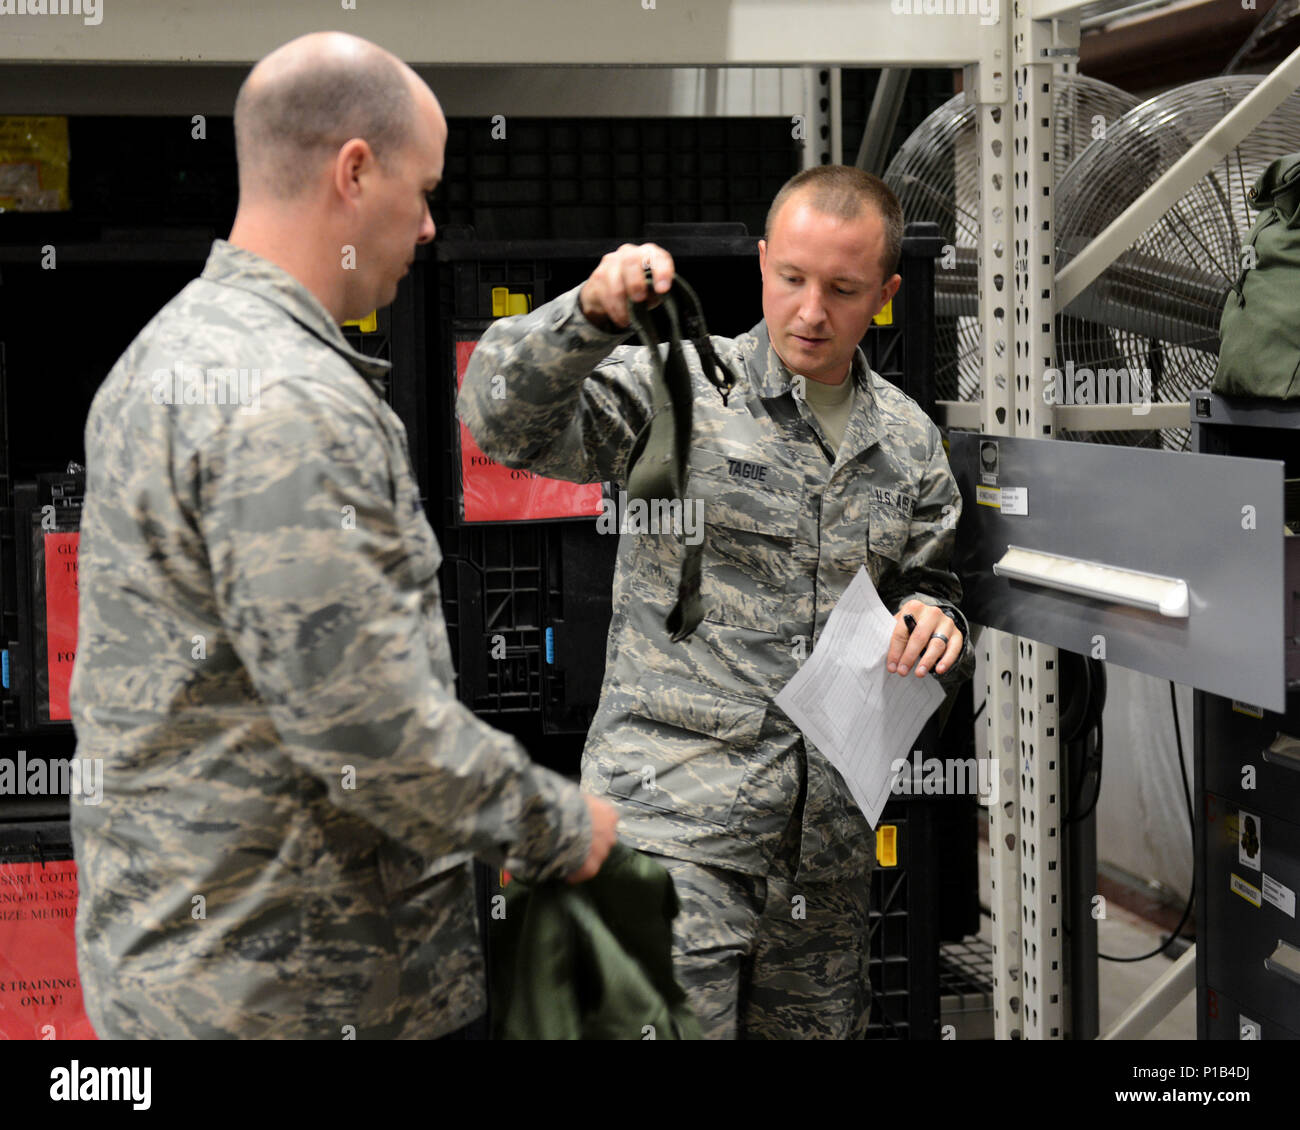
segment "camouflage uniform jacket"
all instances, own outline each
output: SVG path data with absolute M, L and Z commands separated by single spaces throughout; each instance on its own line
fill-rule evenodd
M 686 642 L 672 643 L 663 622 L 676 596 L 681 546 L 673 535 L 623 532 L 619 545 L 603 689 L 583 757 L 583 787 L 604 795 L 620 808 L 620 837 L 643 850 L 754 874 L 765 874 L 806 777 L 799 873 L 830 878 L 872 865 L 875 838 L 839 774 L 771 701 L 815 644 L 832 608 L 863 564 L 887 607 L 895 611 L 909 598 L 950 606 L 963 633 L 959 581 L 948 567 L 961 500 L 936 427 L 911 399 L 870 370 L 860 349 L 852 365 L 856 400 L 837 459 L 827 449 L 823 432 L 760 325 L 734 340 L 714 338 L 715 348 L 741 380 L 726 406 L 704 376 L 692 346 L 683 348 L 695 376 L 694 434 L 685 494 L 702 500 L 705 526 L 702 590 L 706 619 Z M 651 368 L 646 348 L 618 345 L 625 336 L 603 332 L 582 316 L 575 289 L 528 314 L 495 322 L 475 349 L 459 398 L 460 413 L 484 452 L 507 465 L 566 480 L 625 484 L 634 440 L 652 408 Z M 971 647 L 940 682 L 951 687 L 974 669 Z
M 457 700 L 436 574 L 442 558 L 417 496 L 402 424 L 376 391 L 387 365 L 353 351 L 323 305 L 288 273 L 251 253 L 217 240 L 204 271 L 154 318 L 119 360 L 96 395 L 85 430 L 88 476 L 81 542 L 79 646 L 70 695 L 80 757 L 103 758 L 103 798 L 95 807 L 74 801 L 72 823 L 80 880 L 76 943 L 88 1015 L 102 1037 L 433 1037 L 462 1026 L 484 1010 L 483 964 L 478 941 L 470 855 L 544 879 L 579 867 L 590 848 L 590 818 L 577 786 L 531 762 L 515 741 L 485 726 Z M 238 404 L 207 372 L 233 368 L 255 373 Z

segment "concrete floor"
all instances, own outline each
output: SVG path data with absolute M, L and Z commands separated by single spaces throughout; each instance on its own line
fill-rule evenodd
M 1103 1032 L 1121 1016 L 1141 993 L 1174 963 L 1169 957 L 1162 955 L 1142 962 L 1132 963 L 1100 962 L 1099 1020 Z M 1107 917 L 1098 922 L 1099 949 L 1103 953 L 1119 956 L 1130 956 L 1148 952 L 1161 943 L 1162 935 L 1158 927 L 1110 902 L 1107 908 Z M 1145 1038 L 1149 1040 L 1192 1040 L 1196 1039 L 1195 992 L 1191 991 Z M 981 904 L 989 907 L 991 894 L 987 847 L 981 842 L 980 861 Z M 981 917 L 981 936 L 990 941 L 990 919 Z

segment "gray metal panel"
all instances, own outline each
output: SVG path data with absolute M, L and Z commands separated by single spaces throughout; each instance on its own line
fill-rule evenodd
M 922 11 L 920 0 L 905 5 L 910 14 L 895 13 L 891 0 L 698 0 L 688 3 L 624 0 L 476 0 L 475 4 L 457 0 L 349 0 L 347 6 L 315 0 L 225 0 L 76 0 L 76 8 L 87 15 L 9 14 L 0 18 L 6 35 L 2 53 L 10 60 L 36 62 L 251 63 L 286 41 L 311 30 L 337 29 L 361 35 L 416 64 L 505 65 L 556 64 L 609 65 L 890 65 L 953 66 L 976 60 L 989 32 L 1005 31 L 1005 22 L 988 23 L 970 4 L 965 14 L 938 18 Z
M 607 68 L 423 65 L 415 69 L 434 91 L 447 117 L 590 117 L 711 117 L 790 116 L 803 111 L 804 81 L 799 68 L 704 68 L 624 67 L 612 72 Z M 0 114 L 143 115 L 199 114 L 230 116 L 239 86 L 249 71 L 247 64 L 139 63 L 80 63 L 53 68 L 45 63 L 13 64 L 0 59 Z M 970 306 L 975 306 L 973 252 Z
M 1201 702 L 1199 724 L 1196 738 L 1203 751 L 1201 788 L 1258 814 L 1294 821 L 1300 816 L 1300 765 L 1269 750 L 1280 734 L 1300 733 L 1300 690 L 1293 690 L 1288 697 L 1288 710 L 1285 716 L 1265 711 L 1261 719 L 1244 714 L 1229 700 L 1218 696 L 1205 696 Z
M 1275 461 L 952 432 L 950 461 L 964 500 L 958 555 L 965 593 L 963 607 L 971 621 L 1087 655 L 1095 654 L 1101 636 L 1106 661 L 1279 711 L 1285 709 L 1284 640 L 1283 463 Z M 1184 621 L 996 577 L 991 570 L 1010 544 L 1185 580 L 1189 586 L 1190 614 Z M 980 466 L 981 444 L 997 443 L 996 486 L 1028 489 L 1027 516 L 1006 515 L 976 501 L 976 485 L 988 484 Z M 1243 529 L 1244 507 L 1254 507 L 1254 530 Z

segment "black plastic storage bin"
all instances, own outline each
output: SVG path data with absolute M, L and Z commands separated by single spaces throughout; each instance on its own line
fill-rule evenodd
M 610 616 L 610 587 L 618 538 L 596 534 L 593 522 L 546 522 L 517 526 L 457 527 L 444 531 L 443 603 L 463 702 L 499 727 L 531 738 L 539 722 L 543 734 L 584 736 L 589 726 L 603 677 L 605 640 Z M 581 740 L 570 743 L 580 752 Z
M 17 862 L 61 861 L 73 858 L 70 824 L 66 812 L 66 804 L 61 805 L 49 798 L 35 798 L 25 801 L 17 801 L 12 798 L 1 798 L 0 803 L 0 863 Z
M 799 168 L 801 143 L 794 138 L 789 116 L 750 118 L 543 118 L 512 115 L 499 121 L 485 116 L 450 119 L 444 179 L 435 202 L 434 217 L 441 232 L 453 225 L 473 225 L 485 238 L 552 238 L 639 232 L 651 223 L 665 221 L 709 222 L 739 219 L 757 231 L 776 192 Z
M 870 922 L 869 974 L 872 988 L 871 1014 L 867 1039 L 937 1039 L 939 1016 L 938 839 L 934 825 L 935 799 L 891 799 L 882 813 L 879 829 L 892 825 L 896 830 L 897 863 L 893 866 L 877 866 L 872 875 Z
M 899 272 L 902 282 L 892 302 L 892 326 L 872 326 L 862 344 L 869 364 L 874 371 L 907 393 L 929 415 L 933 416 L 935 399 L 934 308 L 934 263 L 942 253 L 944 244 L 935 223 L 917 222 L 905 225 Z

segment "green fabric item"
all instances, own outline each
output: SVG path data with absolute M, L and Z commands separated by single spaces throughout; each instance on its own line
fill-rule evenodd
M 628 498 L 647 501 L 682 499 L 692 432 L 694 391 L 691 373 L 682 350 L 682 323 L 697 351 L 705 374 L 722 396 L 724 406 L 736 382 L 735 376 L 717 356 L 710 341 L 697 294 L 681 276 L 676 276 L 671 289 L 663 296 L 662 307 L 669 328 L 667 358 L 660 349 L 661 341 L 648 302 L 629 302 L 630 323 L 651 355 L 653 367 L 653 411 L 650 421 L 638 436 L 630 456 L 627 488 Z M 704 617 L 704 608 L 700 592 L 703 550 L 703 541 L 695 545 L 684 544 L 677 600 L 665 621 L 674 643 L 689 637 Z M 677 302 L 681 301 L 684 311 L 680 316 Z M 652 273 L 647 269 L 647 282 L 652 282 Z
M 1221 395 L 1284 398 L 1300 398 L 1300 152 L 1272 161 L 1249 192 L 1249 203 L 1262 212 L 1248 235 L 1248 246 L 1243 251 L 1240 276 L 1226 298 L 1220 324 L 1221 351 L 1211 389 Z
M 617 842 L 596 878 L 576 885 L 557 879 L 534 885 L 515 879 L 505 888 L 504 918 L 491 920 L 490 957 L 494 1039 L 701 1039 L 700 1027 L 672 971 L 672 923 L 679 906 L 670 875 L 652 858 Z

